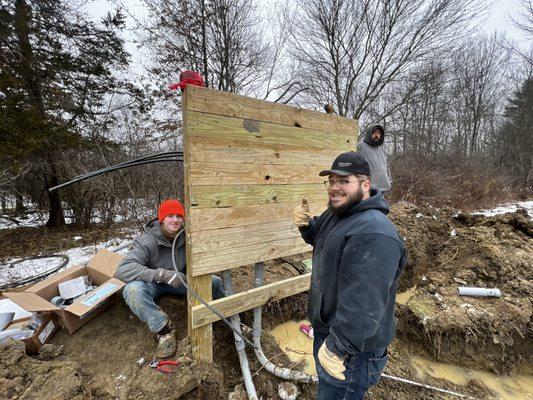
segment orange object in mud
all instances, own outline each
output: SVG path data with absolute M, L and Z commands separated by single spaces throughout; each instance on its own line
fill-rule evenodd
M 159 361 L 157 362 L 152 362 L 148 365 L 152 368 L 155 368 L 157 372 L 170 373 L 175 373 L 175 371 L 168 368 L 163 367 L 167 365 L 177 366 L 179 362 L 175 361 Z

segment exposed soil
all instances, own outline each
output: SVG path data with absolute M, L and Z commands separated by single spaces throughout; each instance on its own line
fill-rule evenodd
M 523 212 L 488 218 L 457 214 L 452 210 L 398 204 L 390 215 L 405 238 L 410 254 L 410 262 L 401 281 L 401 291 L 415 287 L 413 296 L 406 304 L 398 306 L 398 337 L 391 345 L 386 373 L 417 381 L 415 371 L 408 361 L 413 354 L 479 369 L 488 369 L 501 373 L 513 372 L 532 362 L 532 320 L 533 224 Z M 208 399 L 227 399 L 229 394 L 242 386 L 242 377 L 231 331 L 220 321 L 213 325 L 215 362 L 211 365 L 195 362 L 190 355 L 190 347 L 186 338 L 186 305 L 184 299 L 163 298 L 160 303 L 178 327 L 179 350 L 176 358 L 179 362 L 176 373 L 167 375 L 155 371 L 147 365 L 153 359 L 156 346 L 152 335 L 121 300 L 71 336 L 60 330 L 39 355 L 34 357 L 26 356 L 18 343 L 12 343 L 0 348 L 0 398 L 13 399 Z M 283 321 L 305 318 L 306 294 L 266 305 L 263 315 L 263 351 L 277 364 L 296 368 L 266 331 Z M 368 395 L 368 399 L 440 399 L 451 398 L 431 391 L 384 379 Z M 278 399 L 278 379 L 261 369 L 251 352 L 249 358 L 256 388 L 263 399 Z M 283 259 L 265 263 L 265 283 L 299 275 L 298 270 Z M 491 398 L 491 391 L 475 381 L 460 387 L 428 377 L 424 382 L 484 399 Z M 457 286 L 498 287 L 502 292 L 502 298 L 465 298 L 457 295 Z M 243 267 L 234 272 L 234 286 L 238 292 L 253 287 L 253 268 Z M 315 385 L 298 384 L 301 399 L 314 399 L 316 391 Z M 287 258 L 297 267 L 308 254 Z M 251 326 L 252 312 L 241 314 L 243 323 Z
M 431 353 L 436 359 L 472 368 L 491 370 L 500 373 L 515 372 L 533 361 L 533 333 L 531 319 L 533 312 L 533 223 L 524 211 L 489 218 L 456 213 L 451 210 L 422 209 L 408 206 L 397 207 L 393 218 L 406 239 L 411 258 L 410 264 L 402 281 L 402 288 L 415 287 L 414 294 L 406 304 L 398 307 L 398 334 L 409 342 L 418 343 Z M 476 298 L 458 296 L 458 286 L 498 288 L 502 291 L 502 298 Z

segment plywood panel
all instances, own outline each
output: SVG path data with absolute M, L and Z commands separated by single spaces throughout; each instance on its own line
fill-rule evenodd
M 232 163 L 249 163 L 275 165 L 300 165 L 311 166 L 315 165 L 322 166 L 326 165 L 331 166 L 332 160 L 341 152 L 337 149 L 314 149 L 311 151 L 302 151 L 301 149 L 289 148 L 276 144 L 269 146 L 254 147 L 246 146 L 240 143 L 236 144 L 232 141 L 225 141 L 218 138 L 203 138 L 200 140 L 193 140 L 187 143 L 186 150 L 189 162 L 209 162 Z
M 189 210 L 190 228 L 190 233 L 201 231 L 207 231 L 227 228 L 241 226 L 264 224 L 268 225 L 273 222 L 284 221 L 290 221 L 294 207 L 300 202 L 294 204 L 290 203 L 284 204 L 272 204 L 256 205 L 252 207 L 244 206 L 239 206 L 224 208 L 203 208 L 201 209 L 193 208 Z M 318 202 L 309 202 L 311 215 L 319 215 L 326 209 L 326 200 Z
M 343 150 L 349 147 L 355 150 L 357 143 L 357 138 L 350 133 L 326 132 L 308 128 L 295 128 L 289 126 L 248 120 L 217 115 L 205 114 L 191 111 L 188 116 L 188 141 L 193 142 L 208 138 L 212 143 L 219 139 L 231 143 L 253 147 L 271 146 L 280 146 L 312 152 L 313 148 L 320 149 L 325 148 Z
M 193 276 L 197 276 L 210 273 L 215 273 L 229 268 L 233 268 L 245 265 L 300 253 L 312 250 L 311 246 L 307 245 L 300 236 L 296 236 L 267 242 L 249 244 L 225 249 L 215 252 L 209 252 L 193 254 L 190 259 L 194 267 Z
M 274 103 L 205 88 L 188 86 L 186 94 L 189 98 L 188 110 L 253 120 L 262 121 L 296 127 L 300 127 L 321 130 L 326 132 L 351 133 L 357 138 L 358 134 L 357 121 L 344 118 L 335 115 L 293 107 L 286 105 Z
M 264 305 L 271 301 L 279 300 L 308 290 L 310 286 L 310 273 L 304 275 L 273 283 L 264 286 L 239 293 L 226 298 L 213 301 L 210 304 L 222 313 L 226 317 Z M 219 320 L 220 318 L 209 310 L 203 304 L 192 308 L 192 325 L 194 328 L 204 326 Z
M 214 208 L 241 206 L 252 206 L 266 204 L 270 204 L 287 203 L 296 206 L 304 198 L 314 202 L 327 202 L 327 193 L 323 184 L 305 184 L 301 185 L 247 185 L 193 186 L 189 186 L 190 206 L 196 208 Z

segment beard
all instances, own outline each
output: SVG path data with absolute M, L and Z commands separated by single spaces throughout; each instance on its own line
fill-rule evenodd
M 333 215 L 340 216 L 345 214 L 355 206 L 360 203 L 363 199 L 364 195 L 362 187 L 359 187 L 358 191 L 350 196 L 349 194 L 347 201 L 343 204 L 339 206 L 335 207 L 332 204 L 330 200 L 328 203 L 328 207 L 331 211 Z

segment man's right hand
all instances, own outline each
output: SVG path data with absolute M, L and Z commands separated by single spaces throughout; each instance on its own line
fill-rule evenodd
M 302 203 L 295 208 L 292 214 L 292 218 L 293 222 L 298 228 L 308 226 L 311 218 L 310 210 L 309 209 L 309 205 L 306 199 L 302 199 Z
M 186 276 L 181 272 L 177 272 L 173 270 L 169 270 L 161 268 L 158 268 L 154 277 L 154 283 L 164 283 L 172 286 L 177 288 L 182 286 L 182 282 L 176 274 L 179 274 L 184 281 L 186 280 Z

